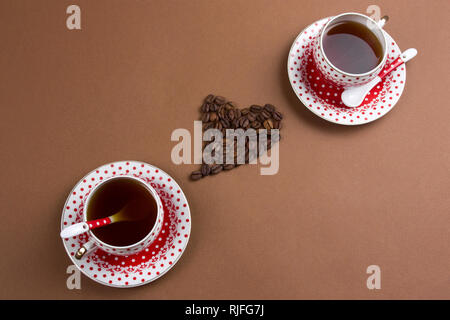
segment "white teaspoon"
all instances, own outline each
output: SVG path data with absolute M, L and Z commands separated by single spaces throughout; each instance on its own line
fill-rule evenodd
M 358 107 L 363 101 L 366 96 L 374 86 L 380 82 L 384 77 L 394 70 L 399 66 L 405 63 L 417 55 L 417 50 L 414 48 L 410 48 L 405 51 L 391 64 L 386 68 L 376 77 L 368 83 L 360 86 L 352 87 L 346 89 L 342 92 L 341 97 L 343 103 L 348 107 Z

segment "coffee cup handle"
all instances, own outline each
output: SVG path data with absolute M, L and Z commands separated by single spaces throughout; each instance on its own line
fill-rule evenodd
M 383 16 L 377 23 L 377 25 L 381 28 L 383 28 L 386 23 L 388 22 L 389 18 L 389 16 L 385 15 L 387 16 Z
M 79 248 L 75 254 L 75 258 L 79 260 L 85 255 L 86 255 L 93 251 L 97 246 L 93 240 L 92 239 L 88 241 L 85 244 Z

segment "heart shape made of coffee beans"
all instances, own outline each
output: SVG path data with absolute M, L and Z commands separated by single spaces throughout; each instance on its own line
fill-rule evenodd
M 262 106 L 256 104 L 243 109 L 238 108 L 235 103 L 230 101 L 223 97 L 210 94 L 205 98 L 201 108 L 201 118 L 203 131 L 210 129 L 216 129 L 222 132 L 223 139 L 221 145 L 216 145 L 214 150 L 223 151 L 223 164 L 215 163 L 208 164 L 203 160 L 200 170 L 193 171 L 191 174 L 191 180 L 198 180 L 204 177 L 217 174 L 225 170 L 230 170 L 239 166 L 243 163 L 248 164 L 257 158 L 260 153 L 260 143 L 256 147 L 251 147 L 248 139 L 245 143 L 245 154 L 244 161 L 239 161 L 238 156 L 236 143 L 233 144 L 235 148 L 233 151 L 233 161 L 225 161 L 225 156 L 227 151 L 232 142 L 226 140 L 226 129 L 242 129 L 245 131 L 251 128 L 258 142 L 261 134 L 267 134 L 267 144 L 264 151 L 270 150 L 272 143 L 278 142 L 281 138 L 279 133 L 282 127 L 281 123 L 283 118 L 282 114 L 271 104 L 266 104 Z M 208 141 L 203 143 L 203 150 L 210 144 L 214 144 L 215 142 Z

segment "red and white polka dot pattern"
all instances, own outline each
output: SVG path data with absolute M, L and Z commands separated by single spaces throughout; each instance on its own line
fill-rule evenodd
M 302 103 L 311 111 L 325 120 L 339 124 L 348 125 L 356 125 L 368 123 L 382 117 L 394 107 L 402 94 L 406 81 L 406 68 L 404 64 L 400 66 L 393 72 L 385 77 L 367 96 L 362 105 L 356 108 L 349 108 L 344 105 L 341 100 L 342 87 L 330 82 L 317 68 L 314 58 L 314 43 L 319 35 L 320 30 L 330 18 L 326 18 L 312 24 L 300 33 L 291 47 L 288 59 L 288 74 L 292 88 Z M 400 49 L 387 32 L 384 31 L 388 41 L 389 51 L 386 68 L 401 54 Z
M 127 255 L 118 255 L 104 251 L 100 248 L 79 260 L 74 258 L 76 252 L 80 246 L 89 240 L 89 234 L 85 233 L 69 239 L 63 239 L 63 243 L 68 254 L 74 264 L 88 277 L 102 284 L 115 287 L 131 287 L 146 284 L 158 278 L 170 269 L 181 256 L 188 243 L 191 227 L 191 219 L 189 206 L 183 192 L 176 182 L 166 173 L 151 165 L 135 161 L 122 161 L 105 165 L 91 172 L 76 185 L 69 196 L 63 210 L 61 224 L 61 228 L 83 221 L 83 207 L 84 199 L 94 186 L 96 181 L 103 180 L 116 175 L 124 175 L 138 177 L 149 182 L 159 195 L 164 209 L 164 216 L 162 226 L 154 242 L 143 248 L 138 252 Z
M 90 230 L 101 227 L 107 225 L 111 223 L 111 219 L 108 217 L 104 218 L 103 218 L 95 220 L 89 221 L 88 224 Z

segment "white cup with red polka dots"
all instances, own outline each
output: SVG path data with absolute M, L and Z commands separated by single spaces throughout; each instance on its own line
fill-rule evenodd
M 140 178 L 132 176 L 113 176 L 97 184 L 86 197 L 84 202 L 83 223 L 86 224 L 87 220 L 87 214 L 90 202 L 93 196 L 99 188 L 101 186 L 105 183 L 114 179 L 133 179 L 146 188 L 155 200 L 157 207 L 157 213 L 155 223 L 149 233 L 139 241 L 133 244 L 126 246 L 114 246 L 106 243 L 101 240 L 90 230 L 87 231 L 89 240 L 81 246 L 75 254 L 75 258 L 80 259 L 96 249 L 99 248 L 108 253 L 116 255 L 122 255 L 122 256 L 136 253 L 143 250 L 152 244 L 159 234 L 162 228 L 164 215 L 161 200 L 158 194 L 148 182 Z
M 382 28 L 387 21 L 388 17 L 384 17 L 377 22 L 365 15 L 358 13 L 348 12 L 333 17 L 323 26 L 314 42 L 313 51 L 314 62 L 319 72 L 330 82 L 336 85 L 336 86 L 345 88 L 362 85 L 369 82 L 379 74 L 385 65 L 387 60 L 388 46 L 387 39 Z M 377 66 L 367 72 L 358 74 L 346 72 L 333 65 L 327 57 L 324 51 L 323 40 L 327 31 L 335 25 L 346 21 L 350 21 L 360 23 L 371 31 L 376 37 L 380 43 L 382 48 L 382 58 Z

